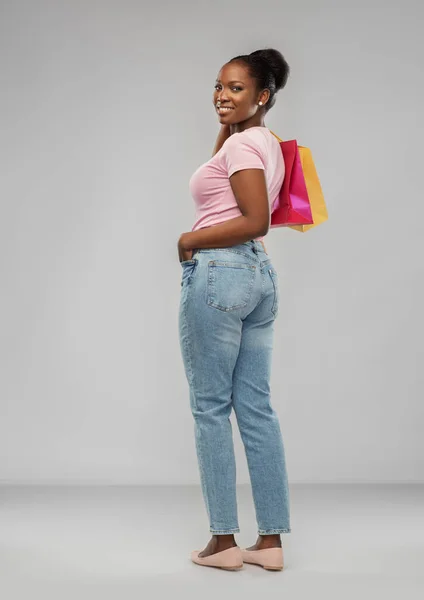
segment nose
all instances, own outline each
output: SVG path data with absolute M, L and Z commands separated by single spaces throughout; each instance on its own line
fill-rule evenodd
M 221 102 L 226 99 L 225 93 L 224 96 L 222 90 L 221 92 L 217 94 L 217 96 L 216 100 L 220 102 Z

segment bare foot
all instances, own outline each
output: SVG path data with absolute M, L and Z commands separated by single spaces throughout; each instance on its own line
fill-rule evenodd
M 282 547 L 281 537 L 280 534 L 273 534 L 271 535 L 259 535 L 259 536 L 254 546 L 252 546 L 245 549 L 251 551 L 277 547 Z
M 200 552 L 198 556 L 204 558 L 208 556 L 212 555 L 225 550 L 232 547 L 236 547 L 237 545 L 233 533 L 229 535 L 213 535 L 211 539 L 205 549 Z

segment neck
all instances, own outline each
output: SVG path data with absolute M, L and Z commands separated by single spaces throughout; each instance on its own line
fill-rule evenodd
M 235 133 L 239 133 L 248 129 L 252 127 L 266 127 L 263 116 L 260 119 L 250 120 L 245 121 L 230 125 L 230 130 L 231 134 Z

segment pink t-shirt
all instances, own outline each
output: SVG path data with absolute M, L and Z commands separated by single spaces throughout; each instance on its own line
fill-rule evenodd
M 278 140 L 266 127 L 256 126 L 247 129 L 242 132 L 232 134 L 224 143 L 220 150 L 209 160 L 198 168 L 190 178 L 189 186 L 195 205 L 195 222 L 192 231 L 211 226 L 242 215 L 231 187 L 229 179 L 233 173 L 239 170 L 253 168 L 264 168 L 271 214 L 275 202 L 278 196 L 283 182 L 285 171 L 284 160 Z M 260 242 L 264 236 L 254 238 Z

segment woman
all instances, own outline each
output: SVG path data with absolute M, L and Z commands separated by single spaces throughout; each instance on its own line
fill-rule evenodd
M 212 537 L 202 552 L 194 551 L 190 558 L 198 564 L 236 570 L 246 562 L 256 563 L 266 568 L 280 570 L 284 567 L 281 533 L 290 533 L 288 484 L 284 450 L 278 417 L 270 403 L 270 383 L 274 322 L 278 312 L 279 293 L 277 273 L 262 241 L 269 228 L 271 211 L 284 179 L 284 162 L 279 144 L 264 123 L 265 114 L 275 103 L 277 91 L 285 86 L 289 72 L 288 64 L 278 50 L 266 49 L 232 58 L 219 72 L 213 96 L 213 103 L 222 127 L 211 159 L 199 167 L 190 180 L 190 189 L 196 205 L 196 221 L 191 232 L 181 234 L 178 245 L 182 272 L 179 329 L 181 350 L 190 392 L 190 403 L 194 421 L 195 439 L 202 489 Z M 233 535 L 239 532 L 236 496 L 236 471 L 230 414 L 234 409 L 247 458 L 259 535 L 255 545 L 243 550 L 238 546 Z

